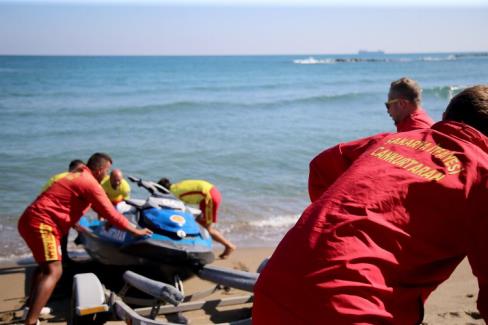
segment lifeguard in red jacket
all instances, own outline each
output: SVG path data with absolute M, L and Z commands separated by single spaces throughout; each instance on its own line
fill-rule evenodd
M 81 167 L 74 172 L 70 172 L 60 179 L 56 181 L 36 198 L 34 202 L 28 206 L 18 221 L 18 230 L 32 252 L 38 266 L 33 276 L 34 281 L 28 303 L 29 310 L 24 324 L 36 324 L 40 312 L 47 302 L 62 274 L 60 242 L 61 237 L 66 235 L 71 227 L 75 225 L 89 206 L 116 227 L 130 232 L 136 236 L 148 235 L 152 233 L 149 229 L 139 229 L 129 223 L 127 219 L 115 210 L 99 183 L 106 175 L 112 164 L 112 160 L 109 155 L 102 153 L 96 153 L 91 156 L 86 165 Z
M 398 132 L 402 132 L 407 131 L 424 128 L 429 128 L 433 125 L 433 121 L 421 106 L 421 94 L 422 90 L 416 81 L 406 77 L 404 77 L 391 83 L 387 101 L 385 104 L 388 113 L 394 122 Z
M 433 121 L 421 107 L 421 89 L 417 82 L 412 79 L 404 77 L 391 83 L 390 89 L 388 95 L 388 100 L 385 104 L 388 112 L 394 121 L 398 132 L 409 131 L 419 129 L 429 128 L 433 125 Z M 330 177 L 334 178 L 337 173 L 343 172 L 342 160 L 351 162 L 356 159 L 358 154 L 362 153 L 363 147 L 368 145 L 370 140 L 376 140 L 377 136 L 345 144 L 339 144 L 335 153 L 341 156 L 336 159 L 331 159 L 330 153 L 324 152 L 315 157 L 310 164 L 308 186 L 309 195 L 312 202 L 319 198 L 322 193 L 327 189 L 331 181 Z M 321 168 L 323 159 L 327 159 L 329 164 L 328 170 Z
M 285 235 L 259 277 L 254 289 L 253 324 L 332 324 L 336 325 L 363 324 L 422 324 L 424 303 L 434 289 L 449 277 L 460 262 L 467 257 L 479 286 L 477 305 L 483 319 L 488 322 L 488 206 L 486 202 L 488 194 L 488 85 L 467 88 L 452 99 L 447 107 L 442 121 L 429 128 L 398 133 L 382 134 L 332 147 L 321 154 L 320 162 L 315 167 L 329 175 L 325 191 L 306 209 L 294 227 Z

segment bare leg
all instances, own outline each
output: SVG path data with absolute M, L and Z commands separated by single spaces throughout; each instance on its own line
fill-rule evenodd
M 214 241 L 218 242 L 224 246 L 225 248 L 223 253 L 218 256 L 223 259 L 224 259 L 228 257 L 236 248 L 237 247 L 228 240 L 216 229 L 212 227 L 212 224 L 206 224 L 199 219 L 196 220 L 207 230 Z
M 33 284 L 34 286 L 31 290 L 31 295 L 29 298 L 29 311 L 25 320 L 25 325 L 35 324 L 37 321 L 42 308 L 45 306 L 62 274 L 62 266 L 61 261 L 53 261 L 39 264 L 39 274 L 37 282 L 34 278 Z
M 61 243 L 60 241 L 62 256 L 62 261 L 64 265 L 71 263 L 72 261 L 69 256 L 67 247 L 68 245 L 68 234 L 61 238 Z
M 35 295 L 35 288 L 37 288 L 39 281 L 40 283 L 41 277 L 41 269 L 38 265 L 34 270 L 34 272 L 32 273 L 30 281 L 29 294 L 26 301 L 25 302 L 25 306 L 29 306 L 31 299 L 31 297 Z

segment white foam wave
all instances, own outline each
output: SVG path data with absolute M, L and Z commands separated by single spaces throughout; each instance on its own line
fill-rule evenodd
M 1 256 L 0 259 L 0 264 L 4 264 L 8 262 L 10 263 L 14 262 L 20 265 L 25 264 L 30 264 L 35 263 L 34 261 L 31 253 L 25 253 L 21 254 L 10 254 L 5 256 Z
M 427 94 L 432 95 L 449 100 L 453 98 L 456 95 L 465 89 L 469 87 L 469 85 L 449 85 L 447 86 L 439 86 L 431 88 L 425 88 L 423 92 Z
M 424 57 L 420 60 L 427 61 L 449 61 L 456 60 L 456 56 L 454 55 L 450 55 L 446 57 L 432 57 L 430 56 Z
M 312 57 L 308 57 L 310 58 L 302 59 L 297 59 L 293 61 L 296 64 L 332 64 L 336 62 L 336 60 L 334 59 L 316 59 Z
M 450 100 L 456 95 L 462 91 L 466 88 L 470 87 L 468 86 L 459 86 L 453 85 L 448 87 L 448 99 Z
M 297 59 L 293 60 L 293 63 L 298 64 L 310 65 L 317 64 L 324 64 L 347 63 L 362 63 L 367 62 L 371 63 L 380 62 L 399 62 L 404 63 L 409 62 L 424 61 L 428 62 L 439 61 L 448 61 L 457 60 L 458 57 L 455 55 L 450 55 L 446 56 L 435 56 L 413 57 L 390 57 L 386 58 L 382 57 L 341 57 L 337 58 L 317 59 L 313 57 L 309 57 L 304 59 Z
M 248 222 L 250 226 L 257 227 L 266 227 L 279 228 L 290 227 L 294 225 L 297 221 L 299 219 L 300 215 L 286 215 L 282 216 L 276 216 L 261 220 L 256 220 Z

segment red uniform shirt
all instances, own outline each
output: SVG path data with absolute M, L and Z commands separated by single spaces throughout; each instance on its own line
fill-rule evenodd
M 435 123 L 422 108 L 418 108 L 418 109 L 404 119 L 400 122 L 396 124 L 397 132 L 404 132 L 418 129 L 429 128 Z
M 83 167 L 81 172 L 71 173 L 54 183 L 45 191 L 39 195 L 36 199 L 24 212 L 19 221 L 19 224 L 43 223 L 52 227 L 57 237 L 67 234 L 69 230 L 81 217 L 84 211 L 90 206 L 101 216 L 120 229 L 127 229 L 128 221 L 124 216 L 117 212 L 111 203 L 100 185 L 86 166 Z
M 449 277 L 458 264 L 467 256 L 479 283 L 478 307 L 484 319 L 488 320 L 488 259 L 486 255 L 488 247 L 488 141 L 485 136 L 465 124 L 453 122 L 441 122 L 428 129 L 376 136 L 335 147 L 321 154 L 321 170 L 332 174 L 327 190 L 306 209 L 297 223 L 282 240 L 256 283 L 252 324 L 417 324 L 421 322 L 424 301 L 437 286 Z M 340 147 L 352 154 L 341 161 Z

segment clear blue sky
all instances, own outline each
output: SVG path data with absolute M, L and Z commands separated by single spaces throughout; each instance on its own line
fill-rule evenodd
M 355 53 L 360 49 L 375 50 L 380 49 L 390 53 L 488 51 L 488 0 L 412 0 L 408 1 L 310 0 L 226 0 L 186 0 L 174 1 L 154 0 L 132 1 L 100 0 L 28 1 L 0 0 L 0 54 L 83 55 L 212 55 L 256 54 L 311 54 Z

